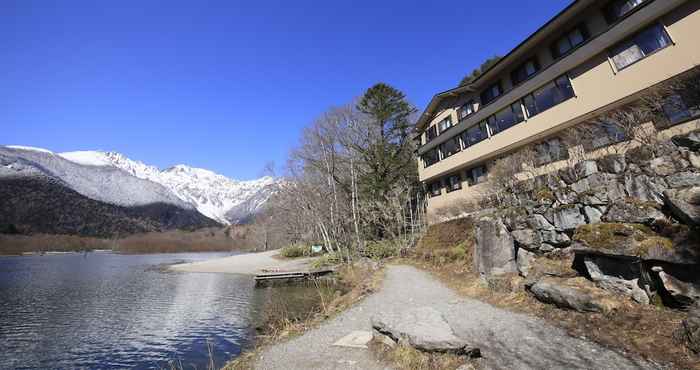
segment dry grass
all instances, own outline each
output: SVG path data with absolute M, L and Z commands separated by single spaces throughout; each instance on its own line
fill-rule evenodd
M 419 351 L 412 347 L 403 345 L 398 345 L 392 348 L 378 341 L 373 340 L 369 344 L 369 349 L 373 355 L 382 362 L 396 369 L 405 370 L 454 370 L 463 365 L 468 364 L 467 370 L 476 368 L 475 363 L 470 362 L 469 358 L 452 354 L 436 353 L 427 353 Z
M 112 249 L 114 246 L 114 241 L 106 239 L 68 235 L 58 235 L 40 234 L 28 236 L 24 235 L 6 235 L 0 234 L 0 255 L 19 255 L 26 252 L 36 252 L 59 251 L 67 252 L 100 249 Z
M 223 369 L 230 370 L 245 370 L 252 369 L 255 362 L 266 346 L 296 337 L 311 329 L 318 327 L 322 322 L 344 311 L 378 289 L 383 278 L 383 269 L 374 270 L 370 263 L 360 263 L 349 266 L 344 266 L 337 271 L 338 284 L 344 288 L 344 292 L 331 297 L 327 296 L 321 298 L 321 305 L 307 313 L 305 317 L 288 317 L 284 311 L 278 311 L 281 315 L 267 320 L 262 330 L 256 338 L 256 346 L 252 350 L 244 352 L 238 357 L 227 364 Z

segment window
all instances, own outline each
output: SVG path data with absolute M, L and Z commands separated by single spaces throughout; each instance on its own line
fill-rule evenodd
M 437 129 L 435 125 L 431 126 L 426 130 L 426 142 L 427 142 L 437 137 Z
M 476 110 L 475 102 L 474 101 L 470 101 L 465 104 L 459 109 L 459 119 L 461 120 L 465 118 L 475 112 Z
M 439 146 L 442 153 L 442 157 L 443 159 L 448 157 L 460 151 L 461 149 L 459 138 L 458 136 L 455 136 Z
M 689 120 L 696 117 L 700 116 L 700 105 L 697 105 L 689 107 L 685 100 L 679 95 L 671 95 L 663 103 L 662 107 L 664 115 L 670 125 L 667 126 L 672 126 Z
M 614 23 L 634 9 L 645 2 L 647 0 L 615 0 L 608 4 L 604 9 L 605 17 L 609 24 L 613 24 Z
M 535 166 L 541 166 L 553 162 L 570 158 L 566 147 L 559 138 L 553 138 L 535 145 Z
M 484 182 L 486 179 L 486 167 L 482 165 L 482 166 L 475 167 L 466 171 L 467 179 L 469 185 L 472 186 Z
M 492 85 L 485 90 L 480 94 L 481 100 L 481 104 L 483 105 L 487 104 L 495 99 L 502 94 L 502 89 L 500 83 L 501 82 L 499 82 Z
M 487 123 L 492 136 L 511 127 L 523 121 L 524 117 L 523 111 L 519 102 L 517 102 L 498 112 L 487 119 Z
M 462 186 L 461 181 L 462 181 L 461 177 L 459 173 L 451 175 L 446 178 L 446 188 L 448 193 L 453 191 L 462 189 Z
M 440 134 L 442 133 L 451 127 L 452 127 L 452 121 L 451 116 L 449 116 L 447 117 L 438 123 L 439 132 Z
M 582 143 L 585 150 L 589 151 L 597 149 L 617 143 L 627 140 L 627 136 L 624 130 L 618 125 L 611 123 L 602 122 L 593 126 L 593 131 L 591 135 L 592 139 Z
M 465 148 L 475 144 L 487 138 L 488 136 L 487 130 L 485 121 L 480 123 L 468 129 L 461 134 L 463 143 Z
M 569 79 L 567 75 L 562 75 L 554 81 L 528 95 L 523 98 L 523 104 L 527 112 L 527 116 L 531 117 L 567 100 L 575 95 Z
M 660 24 L 656 24 L 643 30 L 629 39 L 613 47 L 610 51 L 612 60 L 618 70 L 621 70 L 638 61 L 644 58 L 650 54 L 667 46 L 672 42 L 664 29 Z
M 557 59 L 564 55 L 570 51 L 584 42 L 589 36 L 587 29 L 584 24 L 579 24 L 578 26 L 564 35 L 554 43 L 550 47 L 553 59 Z
M 519 84 L 525 81 L 530 77 L 536 73 L 540 68 L 539 64 L 536 59 L 533 58 L 523 64 L 511 73 L 511 78 L 513 85 Z
M 430 197 L 440 196 L 441 194 L 441 184 L 440 180 L 428 184 L 428 188 Z
M 437 150 L 438 149 L 431 149 L 423 154 L 422 156 L 423 162 L 424 160 L 424 165 L 426 168 L 435 163 L 439 161 L 439 154 Z

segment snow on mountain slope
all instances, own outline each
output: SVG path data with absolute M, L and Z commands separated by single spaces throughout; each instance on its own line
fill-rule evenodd
M 162 185 L 174 193 L 179 199 L 192 205 L 201 213 L 213 219 L 226 224 L 242 221 L 258 210 L 267 201 L 274 190 L 276 182 L 272 177 L 265 177 L 249 181 L 237 181 L 205 169 L 191 167 L 184 165 L 178 165 L 161 171 L 156 167 L 132 160 L 119 153 L 113 152 L 89 151 L 59 153 L 58 155 L 73 162 L 89 166 L 109 166 L 118 168 L 127 172 L 136 177 L 149 180 Z

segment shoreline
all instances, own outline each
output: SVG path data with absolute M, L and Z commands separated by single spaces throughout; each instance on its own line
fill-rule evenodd
M 310 263 L 314 261 L 317 257 L 312 257 L 289 259 L 279 258 L 280 249 L 271 251 L 247 253 L 201 261 L 171 265 L 168 270 L 179 272 L 214 273 L 240 274 L 247 275 L 255 275 L 265 272 L 278 271 L 282 272 L 289 271 L 301 271 L 308 270 Z

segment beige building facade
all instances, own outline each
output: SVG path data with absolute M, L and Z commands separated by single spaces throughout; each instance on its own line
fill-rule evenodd
M 486 192 L 489 168 L 495 159 L 526 145 L 547 146 L 549 155 L 541 163 L 557 162 L 573 148 L 565 148 L 556 135 L 564 129 L 586 122 L 603 113 L 629 103 L 650 88 L 691 70 L 700 64 L 700 0 L 615 0 L 611 1 L 577 0 L 553 18 L 470 84 L 435 95 L 416 124 L 417 139 L 421 142 L 417 150 L 419 175 L 429 194 L 428 215 L 462 200 L 473 198 Z M 685 113 L 669 112 L 670 126 L 697 124 L 699 109 L 689 109 Z

